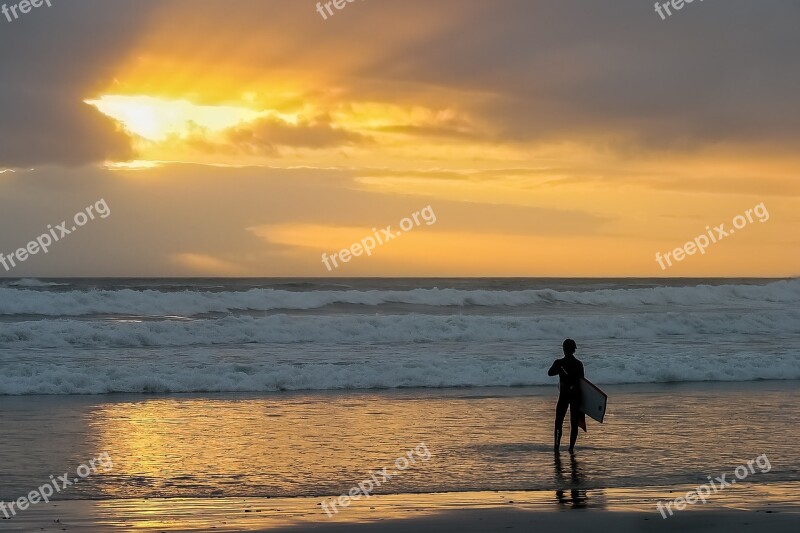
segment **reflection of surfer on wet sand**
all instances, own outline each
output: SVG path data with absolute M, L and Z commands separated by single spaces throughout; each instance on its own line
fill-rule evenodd
M 577 460 L 574 454 L 570 454 L 570 483 L 567 485 L 563 471 L 563 467 L 560 454 L 555 454 L 554 458 L 555 476 L 557 482 L 560 487 L 556 492 L 556 499 L 559 504 L 570 505 L 575 508 L 585 508 L 588 502 L 587 491 L 579 489 L 582 477 Z M 564 487 L 571 484 L 568 497 Z

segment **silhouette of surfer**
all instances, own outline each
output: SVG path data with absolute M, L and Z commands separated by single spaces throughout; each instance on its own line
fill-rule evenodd
M 584 375 L 583 363 L 573 356 L 577 348 L 575 340 L 567 339 L 563 343 L 564 358 L 556 359 L 548 371 L 549 376 L 559 375 L 559 396 L 556 408 L 554 443 L 554 451 L 559 451 L 562 434 L 563 421 L 569 408 L 570 414 L 570 442 L 569 451 L 573 453 L 577 438 L 579 426 L 586 432 L 585 417 L 580 408 L 581 399 L 580 382 Z

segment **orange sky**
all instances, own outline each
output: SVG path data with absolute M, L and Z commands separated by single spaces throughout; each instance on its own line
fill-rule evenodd
M 19 74 L 2 85 L 14 130 L 0 128 L 5 148 L 0 148 L 1 250 L 10 253 L 37 236 L 46 225 L 66 218 L 102 196 L 112 208 L 112 217 L 86 227 L 50 254 L 32 259 L 8 275 L 295 276 L 785 276 L 798 274 L 798 111 L 793 99 L 799 78 L 784 40 L 798 41 L 796 31 L 780 22 L 796 12 L 795 6 L 771 6 L 756 15 L 773 23 L 770 37 L 748 34 L 735 41 L 717 27 L 726 20 L 728 32 L 752 24 L 753 12 L 744 6 L 702 6 L 664 22 L 636 1 L 599 9 L 574 2 L 464 1 L 358 2 L 322 21 L 312 1 L 244 0 L 221 11 L 216 1 L 169 1 L 57 7 L 30 17 L 29 29 L 0 33 L 0 45 L 28 46 L 25 61 L 10 59 L 4 70 Z M 438 219 L 329 273 L 320 259 L 430 204 Z M 656 252 L 666 253 L 763 202 L 770 216 L 664 271 L 655 260 Z

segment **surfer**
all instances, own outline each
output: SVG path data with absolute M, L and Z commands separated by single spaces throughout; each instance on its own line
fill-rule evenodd
M 569 452 L 573 451 L 577 439 L 579 425 L 584 422 L 583 414 L 580 410 L 580 381 L 584 376 L 584 366 L 574 355 L 577 347 L 575 341 L 567 338 L 563 343 L 564 358 L 555 360 L 553 364 L 548 371 L 549 376 L 559 375 L 559 396 L 556 408 L 554 443 L 554 450 L 558 451 L 560 447 L 563 423 L 568 407 L 570 412 L 570 441 Z

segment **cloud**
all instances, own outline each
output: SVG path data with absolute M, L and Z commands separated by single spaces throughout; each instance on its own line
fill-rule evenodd
M 81 102 L 67 104 L 63 102 L 39 98 L 33 99 L 26 95 L 11 96 L 14 102 L 13 109 L 0 104 L 0 113 L 7 119 L 0 123 L 0 137 L 4 138 L 0 146 L 0 165 L 15 168 L 48 165 L 78 166 L 104 160 L 124 161 L 133 157 L 129 136 L 121 131 L 115 123 L 90 106 Z
M 172 255 L 172 260 L 181 268 L 196 274 L 214 276 L 228 276 L 233 277 L 247 275 L 248 270 L 237 263 L 218 258 L 208 254 L 192 253 L 177 253 Z
M 800 71 L 794 65 L 800 38 L 794 23 L 800 15 L 800 5 L 789 2 L 756 3 L 740 0 L 692 5 L 663 22 L 648 3 L 631 0 L 608 2 L 507 0 L 484 5 L 486 9 L 468 11 L 457 27 L 426 40 L 412 43 L 391 61 L 372 65 L 365 75 L 397 80 L 415 79 L 419 84 L 461 89 L 464 93 L 482 94 L 486 97 L 466 108 L 473 116 L 492 125 L 495 140 L 526 142 L 560 139 L 579 139 L 598 145 L 629 144 L 665 150 L 687 150 L 710 143 L 764 141 L 789 143 L 800 139 L 800 108 L 793 102 L 800 89 Z
M 268 117 L 235 127 L 231 128 L 225 132 L 224 136 L 231 145 L 247 153 L 271 152 L 278 146 L 319 149 L 352 144 L 363 144 L 369 142 L 365 136 L 334 127 L 329 117 L 321 116 L 314 119 L 300 121 L 296 124 L 288 123 L 278 118 Z
M 132 155 L 128 136 L 119 131 L 114 123 L 83 102 L 87 95 L 113 82 L 113 65 L 130 50 L 150 9 L 157 4 L 152 0 L 137 2 L 115 2 L 113 7 L 103 0 L 86 0 L 79 2 L 54 2 L 52 7 L 35 9 L 21 19 L 10 23 L 1 18 L 0 49 L 4 51 L 0 84 L 0 167 L 22 167 L 54 164 L 72 166 L 109 159 L 124 160 Z
M 81 102 L 113 87 L 196 97 L 196 103 L 218 103 L 252 89 L 257 101 L 273 98 L 269 84 L 300 84 L 274 97 L 285 105 L 320 104 L 320 115 L 292 126 L 271 118 L 232 130 L 229 140 L 246 153 L 272 153 L 280 145 L 316 149 L 369 143 L 370 129 L 343 128 L 325 114 L 355 101 L 452 108 L 460 119 L 447 123 L 391 123 L 378 125 L 373 132 L 419 139 L 528 145 L 569 140 L 634 155 L 641 150 L 689 152 L 705 146 L 763 143 L 789 152 L 800 139 L 800 109 L 794 100 L 800 89 L 800 70 L 794 68 L 800 35 L 795 28 L 800 6 L 793 2 L 754 3 L 745 0 L 693 3 L 663 22 L 646 1 L 626 0 L 611 2 L 505 0 L 494 2 L 467 0 L 363 2 L 325 22 L 315 13 L 313 3 L 241 0 L 221 18 L 218 1 L 144 0 L 121 2 L 88 0 L 55 3 L 52 8 L 34 10 L 22 20 L 3 24 L 0 48 L 5 51 L 0 82 L 0 166 L 70 165 L 131 158 L 130 140 L 109 120 Z M 226 148 L 194 139 L 197 148 L 220 151 Z

